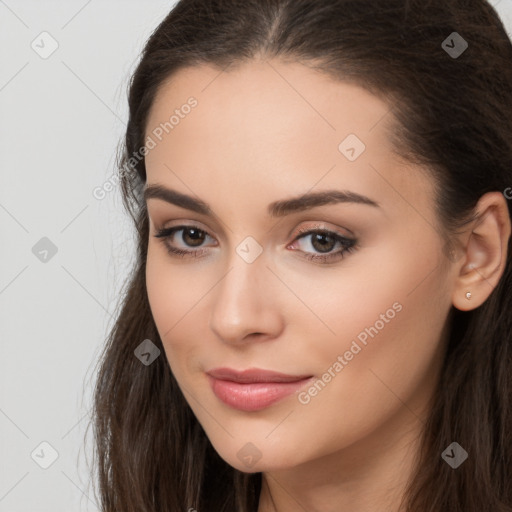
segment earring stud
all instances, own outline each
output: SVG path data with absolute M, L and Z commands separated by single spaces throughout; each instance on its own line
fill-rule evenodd
M 470 300 L 472 296 L 471 292 L 468 291 L 466 294 L 466 299 Z

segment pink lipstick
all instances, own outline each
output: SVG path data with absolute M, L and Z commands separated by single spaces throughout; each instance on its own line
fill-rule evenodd
M 302 388 L 312 377 L 311 375 L 303 375 L 293 376 L 267 370 L 253 368 L 241 371 L 228 368 L 216 368 L 206 372 L 213 392 L 223 403 L 242 411 L 256 411 L 268 407 Z

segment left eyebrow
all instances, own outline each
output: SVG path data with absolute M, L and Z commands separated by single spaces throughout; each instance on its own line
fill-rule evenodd
M 352 203 L 369 205 L 375 207 L 380 207 L 379 203 L 363 195 L 351 191 L 343 190 L 328 190 L 314 193 L 308 193 L 294 198 L 273 202 L 268 207 L 268 212 L 271 217 L 281 217 L 298 211 L 307 210 L 319 206 L 328 204 L 345 203 Z
M 365 204 L 374 207 L 380 207 L 379 203 L 363 195 L 351 191 L 343 190 L 327 190 L 322 192 L 308 193 L 289 199 L 281 200 L 270 203 L 267 209 L 269 216 L 274 217 L 282 217 L 297 212 L 328 204 L 347 203 Z M 183 208 L 188 209 L 207 216 L 213 216 L 213 211 L 207 203 L 201 200 L 174 190 L 166 188 L 160 185 L 152 184 L 154 185 L 147 185 L 144 190 L 144 198 L 146 202 L 150 199 L 154 198 L 159 199 Z

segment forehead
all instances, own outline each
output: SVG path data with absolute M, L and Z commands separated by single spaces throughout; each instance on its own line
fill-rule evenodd
M 147 130 L 167 120 L 174 109 L 178 109 L 192 96 L 197 98 L 200 108 L 194 110 L 194 117 L 199 121 L 209 121 L 199 135 L 206 133 L 210 136 L 243 126 L 245 133 L 278 135 L 300 133 L 305 137 L 314 137 L 319 130 L 318 138 L 336 134 L 339 138 L 348 128 L 362 135 L 372 130 L 372 138 L 376 139 L 384 135 L 383 130 L 373 130 L 379 123 L 382 129 L 391 120 L 390 105 L 357 85 L 335 80 L 300 63 L 275 60 L 253 60 L 226 71 L 205 64 L 181 69 L 162 83 L 154 100 L 147 123 Z M 216 130 L 213 134 L 209 122 L 214 115 Z
M 155 138 L 156 146 L 145 156 L 149 182 L 176 184 L 176 176 L 186 177 L 188 185 L 198 193 L 223 188 L 243 187 L 248 190 L 247 199 L 257 189 L 275 190 L 276 199 L 302 193 L 312 188 L 343 188 L 378 197 L 379 203 L 388 200 L 390 208 L 398 208 L 397 199 L 405 194 L 412 203 L 431 185 L 412 165 L 402 161 L 392 152 L 387 131 L 393 129 L 392 105 L 354 84 L 338 81 L 299 63 L 287 63 L 276 60 L 263 61 L 253 60 L 226 72 L 205 64 L 180 70 L 161 85 L 151 108 L 146 127 L 146 135 Z M 184 108 L 191 97 L 197 102 L 193 108 Z M 152 134 L 160 127 L 160 141 Z

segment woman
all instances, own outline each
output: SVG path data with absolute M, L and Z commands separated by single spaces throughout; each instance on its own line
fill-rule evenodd
M 138 256 L 103 356 L 95 396 L 95 432 L 102 511 L 309 511 L 512 512 L 512 350 L 510 222 L 512 174 L 512 46 L 494 9 L 485 0 L 181 0 L 152 34 L 132 79 L 129 94 L 130 116 L 119 165 L 124 204 L 136 223 Z

